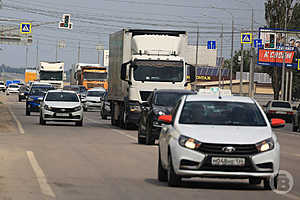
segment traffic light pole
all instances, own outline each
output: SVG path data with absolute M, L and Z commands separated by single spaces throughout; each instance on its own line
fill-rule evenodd
M 285 49 L 286 50 L 285 46 L 286 44 L 286 39 L 287 33 L 285 32 L 283 47 L 283 57 L 282 72 L 281 88 L 281 100 L 285 100 L 284 97 L 284 92 L 285 94 L 284 88 L 285 90 L 284 86 L 285 82 L 285 67 L 286 53 Z M 287 29 L 287 17 L 288 9 L 286 4 L 285 20 L 285 24 L 284 31 L 288 30 Z

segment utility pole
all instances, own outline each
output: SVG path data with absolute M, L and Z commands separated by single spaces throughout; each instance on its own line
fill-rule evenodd
M 199 39 L 199 24 L 197 27 L 197 36 L 196 49 L 196 67 L 198 64 L 198 53 Z
M 28 44 L 26 44 L 26 68 L 28 68 Z
M 80 63 L 80 42 L 79 40 L 78 53 L 78 58 L 77 62 Z
M 291 104 L 292 98 L 292 93 L 293 79 L 293 72 L 291 69 L 290 74 L 290 81 L 289 96 L 289 101 Z
M 254 56 L 253 41 L 251 41 L 250 58 L 250 78 L 249 83 L 250 81 L 248 92 L 249 97 L 253 97 L 254 83 Z M 253 35 L 254 31 L 253 29 L 254 19 L 254 12 L 252 7 L 252 12 L 251 29 L 252 37 L 253 39 Z
M 56 56 L 55 60 L 58 61 L 58 40 L 56 40 Z
M 223 65 L 223 54 L 222 56 L 223 52 L 223 23 L 222 26 L 222 30 L 220 38 L 221 36 L 221 46 L 220 55 L 221 59 L 220 57 L 221 62 L 219 68 L 219 88 L 221 88 L 222 71 Z
M 285 91 L 285 95 L 284 93 L 285 97 L 286 102 L 288 99 L 289 90 L 288 89 L 289 83 L 288 79 L 289 81 L 289 70 L 287 70 L 285 76 L 286 74 L 286 78 Z
M 39 40 L 37 40 L 36 53 L 36 70 L 38 68 L 39 62 Z
M 232 15 L 232 31 L 231 46 L 231 60 L 230 75 L 230 89 L 232 93 L 232 87 L 233 71 L 233 54 L 234 38 L 234 20 Z
M 244 58 L 243 43 L 241 43 L 241 59 L 240 74 L 240 94 L 242 97 L 243 93 L 243 72 Z
M 286 54 L 285 50 L 287 49 L 285 47 L 286 43 L 286 39 L 287 33 L 286 35 L 287 25 L 287 15 L 288 13 L 287 2 L 286 0 L 286 5 L 285 20 L 285 24 L 284 31 L 285 31 L 283 47 L 284 51 L 283 56 L 282 73 L 281 89 L 281 100 L 284 100 L 284 96 L 285 90 L 284 92 L 285 87 L 284 89 L 285 79 L 285 66 Z

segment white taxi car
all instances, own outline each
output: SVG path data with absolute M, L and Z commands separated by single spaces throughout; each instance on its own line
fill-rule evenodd
M 277 176 L 279 172 L 280 146 L 276 136 L 273 132 L 267 117 L 256 101 L 248 97 L 225 96 L 211 95 L 192 95 L 181 98 L 172 112 L 172 115 L 162 116 L 158 119 L 165 124 L 161 131 L 159 142 L 158 177 L 159 181 L 168 181 L 169 186 L 179 186 L 182 178 L 200 177 L 221 178 L 230 178 L 249 179 L 249 184 L 259 184 L 263 181 L 266 190 L 277 186 Z M 281 120 L 280 124 L 285 122 Z
M 76 126 L 82 126 L 83 124 L 83 110 L 82 108 L 80 99 L 76 92 L 72 91 L 60 90 L 52 90 L 48 91 L 44 98 L 42 104 L 41 102 L 40 117 L 40 124 L 44 125 L 48 121 L 71 122 L 75 122 Z

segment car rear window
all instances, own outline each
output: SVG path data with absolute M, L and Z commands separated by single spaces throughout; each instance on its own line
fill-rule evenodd
M 291 107 L 290 103 L 286 102 L 272 102 L 272 107 L 287 108 L 291 108 Z
M 45 101 L 55 101 L 72 102 L 79 102 L 79 98 L 78 98 L 77 94 L 73 93 L 63 92 L 49 92 L 47 96 Z

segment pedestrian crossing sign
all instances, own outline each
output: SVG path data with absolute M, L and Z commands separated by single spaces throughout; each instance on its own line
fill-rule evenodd
M 20 26 L 20 33 L 23 34 L 30 34 L 31 32 L 31 25 L 32 27 L 31 23 L 21 23 Z
M 241 33 L 241 43 L 244 44 L 251 44 L 252 42 L 252 33 Z

